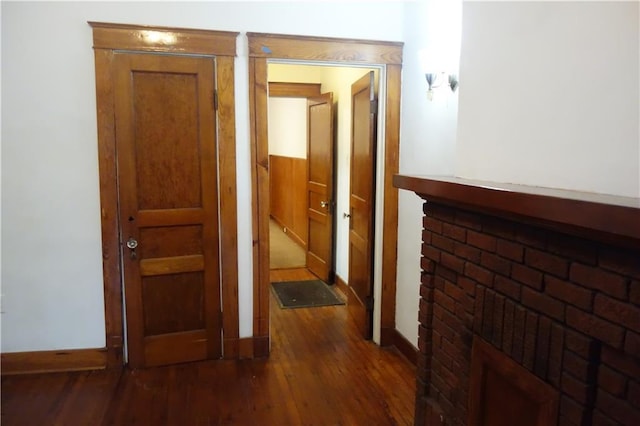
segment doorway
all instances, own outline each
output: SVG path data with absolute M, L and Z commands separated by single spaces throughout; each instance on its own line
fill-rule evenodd
M 267 88 L 267 62 L 271 60 L 294 60 L 312 62 L 316 61 L 382 67 L 380 100 L 382 107 L 381 121 L 383 125 L 380 133 L 383 137 L 378 162 L 382 165 L 377 188 L 379 195 L 377 208 L 378 218 L 374 273 L 374 281 L 378 298 L 374 302 L 376 315 L 373 340 L 382 345 L 391 344 L 395 327 L 395 294 L 397 215 L 397 191 L 392 184 L 392 178 L 398 169 L 400 90 L 400 80 L 402 57 L 402 44 L 398 43 L 307 37 L 303 37 L 248 33 L 249 51 L 250 100 L 253 194 L 254 269 L 254 356 L 266 356 L 269 352 L 269 294 L 270 272 L 268 259 L 269 189 L 269 174 L 267 108 L 268 101 Z
M 331 63 L 304 63 L 270 60 L 268 64 L 269 99 L 268 104 L 269 130 L 270 226 L 270 265 L 272 282 L 287 279 L 297 280 L 299 275 L 281 269 L 306 268 L 312 272 L 311 279 L 319 278 L 330 284 L 336 284 L 347 299 L 349 292 L 347 286 L 349 270 L 351 219 L 350 213 L 354 208 L 350 199 L 351 180 L 350 169 L 353 134 L 352 119 L 352 96 L 353 84 L 366 76 L 376 76 L 373 83 L 376 87 L 381 69 L 366 66 L 338 65 Z M 312 190 L 317 184 L 309 183 L 310 188 L 307 194 L 307 167 L 311 162 L 310 157 L 314 154 L 307 149 L 311 129 L 318 124 L 334 129 L 330 148 L 332 152 L 328 157 L 333 159 L 333 164 L 328 165 L 334 184 L 329 197 L 321 200 L 325 205 L 314 203 Z M 326 251 L 333 255 L 327 260 L 328 274 L 323 267 L 318 268 L 315 254 L 304 256 L 305 250 L 309 250 L 308 241 L 316 236 L 308 231 L 318 231 L 316 224 L 311 220 L 319 211 L 326 212 L 331 230 L 327 240 L 331 247 Z M 312 119 L 310 106 L 321 101 L 321 95 L 333 97 L 333 116 L 330 123 L 307 122 Z M 323 155 L 316 163 L 327 160 Z M 364 178 L 362 169 L 357 177 Z M 374 182 L 373 178 L 367 177 L 367 181 Z M 314 208 L 308 211 L 308 205 Z

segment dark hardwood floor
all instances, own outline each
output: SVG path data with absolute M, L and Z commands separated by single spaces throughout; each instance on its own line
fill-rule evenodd
M 269 359 L 201 362 L 141 370 L 101 371 L 2 377 L 1 422 L 2 426 L 25 425 L 350 425 L 412 425 L 415 386 L 413 366 L 394 349 L 381 348 L 360 338 L 344 306 L 281 310 L 271 297 L 272 345 Z M 303 270 L 272 271 L 272 280 L 305 279 L 309 273 Z

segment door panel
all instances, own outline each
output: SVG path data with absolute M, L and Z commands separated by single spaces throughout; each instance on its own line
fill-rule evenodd
M 180 332 L 205 328 L 203 309 L 204 296 L 203 291 L 203 274 L 199 272 L 151 276 L 145 277 L 142 281 L 142 290 L 146 308 L 143 313 L 144 321 L 144 332 L 146 336 Z
M 201 207 L 200 163 L 198 146 L 199 138 L 197 91 L 198 74 L 173 74 L 135 71 L 131 74 L 133 91 L 132 96 L 134 120 L 132 124 L 135 137 L 135 163 L 137 175 L 137 196 L 138 208 L 142 210 L 194 207 Z
M 352 136 L 351 140 L 350 193 L 349 269 L 349 285 L 348 306 L 350 314 L 355 321 L 362 336 L 368 339 L 372 337 L 373 251 L 373 240 L 375 181 L 376 125 L 376 109 L 374 72 L 369 72 L 352 85 Z
M 214 85 L 214 62 L 212 58 L 117 53 L 114 58 L 118 181 L 129 356 L 129 364 L 135 368 L 221 357 L 220 290 L 219 281 L 217 188 L 215 111 L 213 107 Z M 128 246 L 126 242 L 137 242 L 137 246 Z
M 333 238 L 333 215 L 332 211 L 333 193 L 334 132 L 333 125 L 334 110 L 332 93 L 326 93 L 317 98 L 308 98 L 308 149 L 307 174 L 308 178 L 307 187 L 308 227 L 307 268 L 323 281 L 328 282 L 333 268 L 332 252 Z

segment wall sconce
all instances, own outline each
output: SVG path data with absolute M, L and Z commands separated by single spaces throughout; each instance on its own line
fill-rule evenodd
M 444 86 L 448 86 L 452 92 L 455 92 L 459 84 L 458 79 L 456 74 L 448 74 L 444 72 L 434 73 L 428 71 L 425 75 L 426 80 L 428 84 L 428 89 L 427 94 L 429 101 L 433 100 L 433 89 L 435 89 Z
M 430 101 L 433 100 L 434 89 L 448 86 L 453 93 L 457 90 L 459 83 L 458 76 L 457 76 L 459 49 L 447 42 L 442 42 L 432 46 L 428 49 L 422 49 L 418 51 L 419 66 L 425 76 L 428 86 L 427 96 Z M 443 40 L 454 39 L 450 37 Z

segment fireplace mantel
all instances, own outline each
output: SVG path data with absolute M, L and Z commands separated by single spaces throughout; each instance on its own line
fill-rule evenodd
M 636 247 L 640 247 L 640 198 L 635 198 L 549 188 L 473 180 L 454 177 L 434 176 L 415 176 L 395 175 L 394 186 L 415 192 L 425 200 L 461 207 L 475 211 L 488 213 L 501 217 L 510 217 L 584 237 Z
M 640 199 L 444 177 L 394 176 L 394 186 L 415 192 L 425 200 L 423 218 L 416 405 L 415 425 L 509 425 L 513 424 L 558 425 L 640 425 Z

